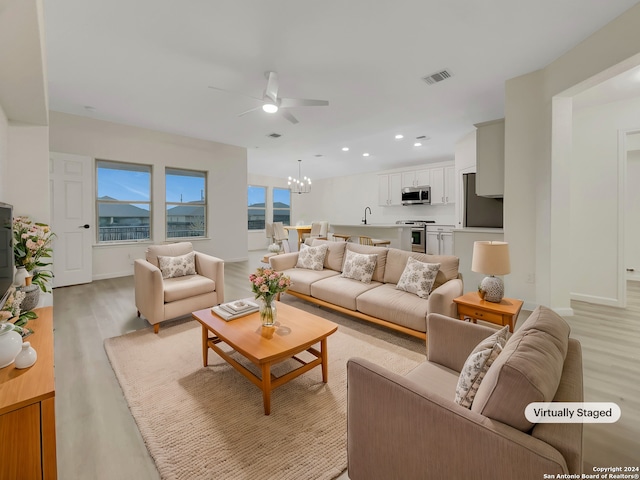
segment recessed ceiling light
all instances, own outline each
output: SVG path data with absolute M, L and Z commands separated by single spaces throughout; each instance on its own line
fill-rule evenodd
M 368 153 L 363 153 L 362 156 L 364 157 L 368 157 L 371 155 Z
M 342 147 L 342 151 L 349 151 L 349 147 Z
M 423 143 L 418 142 L 414 143 L 415 148 L 416 147 L 419 147 L 423 145 L 421 144 Z
M 396 136 L 395 134 L 395 139 L 398 140 L 403 138 L 405 137 L 401 134 L 397 134 Z

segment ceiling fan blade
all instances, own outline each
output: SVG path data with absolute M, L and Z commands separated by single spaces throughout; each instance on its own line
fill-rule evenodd
M 267 76 L 268 80 L 264 95 L 274 102 L 274 104 L 277 103 L 277 97 L 279 85 L 278 82 L 278 76 L 276 72 L 268 71 L 265 75 Z
M 258 110 L 262 108 L 263 107 L 259 106 L 243 112 L 238 115 L 238 117 L 245 115 L 256 110 Z
M 231 94 L 238 95 L 250 98 L 261 101 L 263 101 L 263 99 L 256 97 L 243 93 L 225 89 L 217 87 L 212 86 L 208 86 L 208 88 L 215 90 L 216 90 Z
M 293 124 L 296 124 L 300 122 L 289 112 L 285 110 L 281 110 L 281 112 L 284 118 L 285 118 Z
M 297 107 L 302 106 L 328 106 L 329 102 L 325 100 L 304 99 L 282 98 L 280 100 L 280 107 L 285 108 Z

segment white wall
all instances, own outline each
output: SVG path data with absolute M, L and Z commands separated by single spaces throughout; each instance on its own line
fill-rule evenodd
M 512 273 L 505 279 L 510 293 L 531 302 L 547 305 L 563 313 L 570 313 L 571 268 L 568 193 L 570 189 L 571 173 L 566 167 L 568 160 L 553 154 L 552 141 L 557 134 L 552 119 L 552 98 L 557 95 L 636 55 L 640 50 L 640 3 L 629 10 L 544 69 L 507 81 L 505 103 L 506 130 L 505 135 L 505 240 L 509 242 L 512 261 Z M 536 285 L 526 284 L 528 273 L 535 273 Z
M 164 168 L 168 166 L 208 171 L 208 221 L 209 239 L 193 241 L 195 249 L 220 257 L 227 261 L 239 261 L 247 258 L 247 236 L 239 233 L 246 231 L 247 218 L 246 199 L 247 173 L 246 149 L 217 143 L 56 112 L 50 112 L 50 151 L 83 155 L 94 158 L 153 165 L 152 196 L 157 208 L 164 205 Z M 93 252 L 94 279 L 106 278 L 133 274 L 132 259 L 143 257 L 144 246 L 139 245 L 95 246 Z M 164 242 L 164 214 L 154 215 L 152 228 L 154 243 Z
M 7 173 L 8 163 L 8 120 L 0 103 L 0 202 L 8 203 L 6 196 L 6 186 L 8 185 L 9 181 Z
M 640 128 L 640 98 L 581 109 L 573 112 L 573 152 L 571 166 L 571 214 L 570 218 L 571 236 L 571 292 L 572 298 L 616 305 L 618 298 L 618 258 L 620 254 L 618 240 L 621 219 L 618 215 L 619 203 L 624 200 L 618 196 L 619 173 L 625 173 L 619 169 L 619 131 Z M 633 168 L 629 168 L 629 173 L 634 174 Z M 598 257 L 594 262 L 594 252 Z

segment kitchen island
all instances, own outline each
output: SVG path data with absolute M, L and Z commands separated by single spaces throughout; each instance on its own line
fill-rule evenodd
M 395 248 L 408 251 L 411 251 L 411 225 L 372 223 L 370 224 L 331 224 L 332 233 L 347 235 L 352 235 L 351 241 L 358 242 L 358 236 L 362 235 L 378 239 L 388 240 L 391 242 L 389 246 Z

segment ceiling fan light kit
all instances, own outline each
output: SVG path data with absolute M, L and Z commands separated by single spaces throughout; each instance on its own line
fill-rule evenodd
M 261 108 L 265 113 L 275 113 L 280 112 L 285 119 L 294 124 L 300 123 L 290 112 L 284 110 L 296 107 L 315 106 L 328 106 L 329 102 L 325 100 L 303 99 L 298 99 L 278 97 L 279 84 L 277 72 L 267 71 L 265 75 L 267 79 L 267 84 L 261 99 L 250 95 L 220 88 L 211 86 L 210 88 L 232 94 L 240 95 L 261 101 L 262 105 L 240 113 L 238 116 L 242 116 Z

